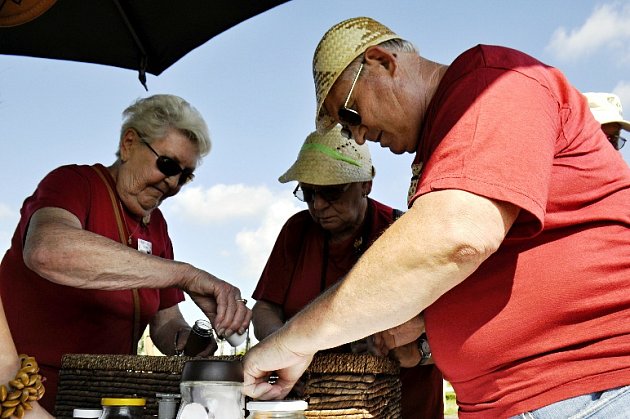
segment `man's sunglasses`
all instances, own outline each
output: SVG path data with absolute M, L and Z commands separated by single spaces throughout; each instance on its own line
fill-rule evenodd
M 360 114 L 354 109 L 348 108 L 348 104 L 354 89 L 356 83 L 360 75 L 364 65 L 362 62 L 353 80 L 350 90 L 342 107 L 338 110 L 338 114 L 340 122 L 342 126 L 341 132 L 342 136 L 348 139 L 352 139 L 352 133 L 348 127 L 352 127 L 360 125 L 362 121 Z
M 176 160 L 170 157 L 159 155 L 150 145 L 147 141 L 141 138 L 140 141 L 150 149 L 157 157 L 156 163 L 157 167 L 165 176 L 169 177 L 181 174 L 178 180 L 178 185 L 181 186 L 193 180 L 194 176 L 193 170 L 188 168 L 182 168 Z
M 620 150 L 625 145 L 626 141 L 626 139 L 618 134 L 614 135 L 607 135 L 608 140 L 609 140 L 616 150 Z
M 344 185 L 324 186 L 315 188 L 313 187 L 305 187 L 298 184 L 293 193 L 296 198 L 303 202 L 310 203 L 314 202 L 315 196 L 317 195 L 322 199 L 329 203 L 339 200 L 342 196 L 349 188 L 351 184 L 349 183 Z

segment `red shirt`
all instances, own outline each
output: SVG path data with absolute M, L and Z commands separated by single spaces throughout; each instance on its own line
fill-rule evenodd
M 478 46 L 462 54 L 448 69 L 429 107 L 414 165 L 415 171 L 424 162 L 417 189 L 412 184 L 412 199 L 435 190 L 458 189 L 496 200 L 510 202 L 522 210 L 499 250 L 484 262 L 477 271 L 425 310 L 427 332 L 436 362 L 456 392 L 462 418 L 507 417 L 550 404 L 557 401 L 630 383 L 630 169 L 609 143 L 589 111 L 587 102 L 559 71 L 517 51 L 501 47 Z
M 21 218 L 12 240 L 11 247 L 5 255 L 0 266 L 0 291 L 10 329 L 18 351 L 36 357 L 46 381 L 46 395 L 41 401 L 44 407 L 52 412 L 55 400 L 58 375 L 62 355 L 68 353 L 114 354 L 129 354 L 132 346 L 132 332 L 134 311 L 131 290 L 112 291 L 80 289 L 57 284 L 41 277 L 26 267 L 23 260 L 23 243 L 31 216 L 38 210 L 45 207 L 63 208 L 78 217 L 84 229 L 119 242 L 119 233 L 113 212 L 111 200 L 104 184 L 91 166 L 68 165 L 54 170 L 41 181 L 33 195 L 26 199 L 21 210 Z M 133 215 L 125 211 L 125 217 L 130 232 L 134 232 L 132 245 L 136 248 L 138 237 L 151 242 L 153 255 L 173 260 L 172 244 L 168 236 L 166 223 L 160 211 L 156 209 L 152 212 L 150 223 L 144 228 Z M 183 300 L 183 293 L 176 289 L 140 289 L 140 333 L 159 310 L 173 306 Z M 107 174 L 108 180 L 113 188 L 113 179 Z M 108 173 L 102 165 L 97 165 L 104 173 Z
M 360 253 L 374 241 L 393 221 L 392 208 L 370 199 L 368 200 L 369 209 L 364 224 L 355 237 L 341 243 L 333 243 L 329 244 L 328 260 L 324 264 L 324 250 L 325 230 L 313 221 L 308 211 L 299 212 L 290 218 L 282 228 L 256 288 L 253 294 L 253 298 L 281 306 L 286 320 L 293 316 L 322 292 L 322 265 L 327 265 L 324 288 L 328 288 L 344 276 L 356 262 Z M 401 368 L 402 396 L 402 415 L 403 419 L 432 418 L 443 418 L 442 376 L 439 370 L 432 365 L 424 366 L 419 365 L 413 368 Z M 363 245 L 363 236 L 368 237 L 367 244 Z M 339 350 L 350 350 L 346 347 Z

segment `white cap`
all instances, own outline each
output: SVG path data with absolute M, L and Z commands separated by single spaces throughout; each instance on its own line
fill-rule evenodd
M 250 411 L 267 411 L 272 412 L 285 411 L 305 411 L 308 407 L 308 403 L 303 400 L 278 400 L 274 401 L 251 401 L 247 403 L 246 409 Z
M 587 98 L 590 110 L 595 118 L 600 124 L 615 123 L 619 123 L 624 130 L 630 131 L 630 121 L 624 120 L 623 115 L 621 102 L 618 96 L 612 93 L 587 92 L 583 94 Z
M 73 410 L 73 418 L 99 418 L 102 413 L 102 409 L 80 409 L 78 408 Z

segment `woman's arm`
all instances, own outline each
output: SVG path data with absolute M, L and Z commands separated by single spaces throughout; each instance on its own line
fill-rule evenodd
M 282 309 L 279 305 L 264 301 L 257 301 L 252 310 L 253 315 L 252 320 L 255 335 L 258 340 L 262 340 L 283 326 L 285 321 Z
M 47 207 L 36 211 L 31 218 L 25 239 L 23 256 L 26 266 L 41 276 L 55 283 L 78 288 L 113 290 L 141 288 L 160 288 L 177 287 L 186 291 L 212 322 L 220 335 L 229 335 L 235 331 L 242 333 L 247 329 L 252 312 L 245 305 L 238 301 L 241 297 L 240 290 L 205 271 L 186 263 L 166 259 L 142 253 L 107 238 L 83 229 L 77 217 L 64 209 Z
M 0 348 L 3 348 L 0 351 L 0 385 L 7 385 L 9 381 L 14 379 L 20 367 L 20 361 L 13 341 L 10 332 L 6 319 L 1 299 L 0 300 Z M 33 409 L 25 412 L 24 418 L 28 419 L 43 418 L 53 418 L 45 409 L 41 407 L 37 401 L 28 402 Z

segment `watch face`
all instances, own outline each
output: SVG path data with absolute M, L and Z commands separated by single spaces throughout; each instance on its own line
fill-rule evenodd
M 427 340 L 422 340 L 421 343 L 422 352 L 423 352 L 425 356 L 430 356 L 431 352 L 431 350 L 429 344 Z

